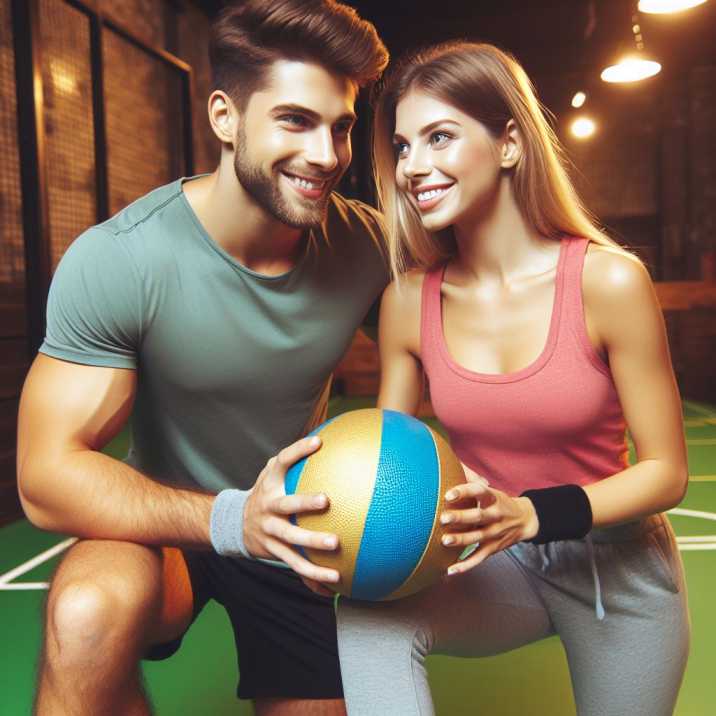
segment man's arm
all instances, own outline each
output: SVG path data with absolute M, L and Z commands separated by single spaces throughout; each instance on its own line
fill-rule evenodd
M 131 413 L 136 387 L 135 370 L 89 366 L 62 361 L 39 353 L 27 377 L 21 397 L 18 426 L 18 481 L 21 500 L 28 518 L 38 527 L 88 538 L 123 540 L 152 545 L 172 545 L 210 549 L 209 522 L 214 496 L 162 485 L 122 462 L 99 452 L 121 429 Z
M 57 360 L 39 353 L 27 377 L 21 398 L 18 428 L 18 481 L 22 504 L 29 519 L 40 528 L 95 539 L 112 539 L 146 544 L 211 549 L 210 525 L 216 496 L 162 485 L 122 462 L 98 452 L 120 431 L 130 414 L 136 390 L 135 370 L 88 366 Z M 320 581 L 336 582 L 340 576 L 333 570 L 315 566 L 293 549 L 293 545 L 329 550 L 337 548 L 336 535 L 309 531 L 290 523 L 290 514 L 326 509 L 326 496 L 285 494 L 282 481 L 289 466 L 317 449 L 321 441 L 305 439 L 292 444 L 268 462 L 250 493 L 230 489 L 221 493 L 222 510 L 214 518 L 214 536 L 221 535 L 223 545 L 239 543 L 230 531 L 240 534 L 240 542 L 253 557 L 283 560 L 300 575 Z

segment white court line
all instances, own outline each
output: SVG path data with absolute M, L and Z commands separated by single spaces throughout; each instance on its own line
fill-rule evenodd
M 703 544 L 679 544 L 678 547 L 680 551 L 716 551 L 716 542 L 711 543 Z
M 18 577 L 50 559 L 68 548 L 77 541 L 77 538 L 69 538 L 4 574 L 0 576 L 0 587 L 4 586 Z
M 9 583 L 16 578 L 45 562 L 68 548 L 77 541 L 77 538 L 69 538 L 4 574 L 0 576 L 0 590 L 17 589 L 47 589 L 47 583 L 27 583 L 10 585 Z M 709 543 L 703 541 L 699 544 L 695 540 L 681 537 L 679 541 L 679 547 L 682 551 L 699 550 L 716 550 L 716 541 Z M 716 522 L 716 513 L 679 508 L 673 508 L 667 513 L 681 516 L 699 518 Z M 681 542 L 688 539 L 689 543 Z
M 706 512 L 680 508 L 674 508 L 667 511 L 669 515 L 670 513 L 678 516 L 682 516 L 698 518 L 714 521 L 716 521 L 716 513 Z
M 689 409 L 702 415 L 706 417 L 716 417 L 713 412 L 707 409 L 702 407 L 695 404 L 690 401 L 683 401 L 684 405 L 688 407 Z
M 716 543 L 716 535 L 704 535 L 702 536 L 677 536 L 676 540 L 679 544 L 690 543 Z
M 692 439 L 686 439 L 686 444 L 693 446 L 703 446 L 716 445 L 716 438 L 694 438 Z
M 0 584 L 0 591 L 10 591 L 33 590 L 44 590 L 49 589 L 49 583 L 45 582 L 24 582 L 20 583 Z

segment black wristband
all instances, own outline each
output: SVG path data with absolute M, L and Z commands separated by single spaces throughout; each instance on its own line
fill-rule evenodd
M 593 516 L 590 503 L 585 491 L 580 486 L 573 484 L 524 491 L 520 496 L 528 498 L 533 503 L 539 523 L 538 533 L 534 538 L 528 541 L 534 544 L 542 544 L 554 541 L 580 538 L 586 536 L 592 527 Z

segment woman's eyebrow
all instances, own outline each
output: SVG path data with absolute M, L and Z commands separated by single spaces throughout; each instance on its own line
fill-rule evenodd
M 443 118 L 430 123 L 421 128 L 418 132 L 418 136 L 423 136 L 427 134 L 440 125 L 445 124 L 450 124 L 460 126 L 459 122 L 447 118 Z M 400 140 L 404 140 L 404 138 L 401 134 L 396 132 L 393 137 L 394 141 Z

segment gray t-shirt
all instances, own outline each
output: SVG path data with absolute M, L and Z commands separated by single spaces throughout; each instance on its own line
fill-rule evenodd
M 207 235 L 189 204 L 178 180 L 140 198 L 107 221 L 86 231 L 69 247 L 54 276 L 49 295 L 46 338 L 39 351 L 49 356 L 76 363 L 138 370 L 138 387 L 132 419 L 132 448 L 126 461 L 151 477 L 173 485 L 196 487 L 213 492 L 229 487 L 250 488 L 268 458 L 302 436 L 326 380 L 349 345 L 354 332 L 389 279 L 381 251 L 383 231 L 378 212 L 359 202 L 332 195 L 324 228 L 315 232 L 301 259 L 289 273 L 274 277 L 261 276 L 241 265 Z

